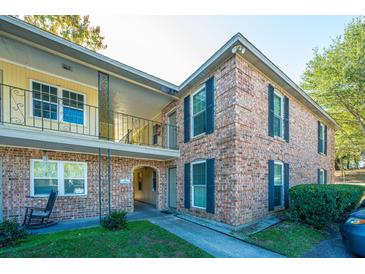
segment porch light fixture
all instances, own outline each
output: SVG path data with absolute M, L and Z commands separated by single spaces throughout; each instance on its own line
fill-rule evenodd
M 243 55 L 244 54 L 246 49 L 241 45 L 237 45 L 232 48 L 232 53 L 234 54 L 238 53 L 237 54 Z
M 42 160 L 44 164 L 48 162 L 49 158 L 47 154 L 47 151 L 43 151 L 44 153 L 43 157 L 42 155 Z

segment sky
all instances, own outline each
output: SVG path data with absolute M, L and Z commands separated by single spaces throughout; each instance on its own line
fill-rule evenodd
M 345 25 L 352 20 L 353 16 L 200 16 L 141 16 L 94 15 L 90 16 L 92 25 L 99 25 L 108 48 L 99 52 L 105 55 L 138 69 L 175 84 L 179 85 L 237 32 L 241 33 L 295 82 L 299 84 L 307 62 L 313 57 L 313 48 L 318 47 L 319 49 L 330 46 L 331 40 L 343 34 Z

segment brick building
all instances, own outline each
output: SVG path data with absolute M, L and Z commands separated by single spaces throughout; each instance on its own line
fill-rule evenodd
M 109 209 L 133 212 L 135 200 L 155 205 L 160 210 L 168 208 L 235 226 L 243 224 L 289 206 L 288 189 L 296 184 L 315 183 L 331 183 L 334 179 L 334 135 L 337 125 L 333 119 L 265 56 L 239 33 L 233 37 L 179 86 L 160 79 L 69 42 L 12 17 L 0 15 L 0 84 L 1 88 L 0 119 L 0 218 L 22 218 L 25 205 L 45 205 L 50 189 L 57 190 L 59 194 L 53 216 L 58 219 L 93 217 L 106 214 Z

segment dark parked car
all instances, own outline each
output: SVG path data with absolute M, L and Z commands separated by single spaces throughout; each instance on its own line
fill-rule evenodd
M 352 213 L 350 215 L 344 224 L 343 223 L 340 227 L 343 241 L 345 245 L 350 251 L 359 256 L 365 257 L 365 199 L 362 203 L 361 207 Z

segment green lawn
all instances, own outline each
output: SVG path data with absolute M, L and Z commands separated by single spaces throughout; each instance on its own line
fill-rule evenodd
M 105 258 L 114 257 L 127 258 L 140 257 L 145 258 L 168 257 L 212 257 L 212 256 L 182 239 L 155 225 L 147 221 L 129 222 L 127 229 L 118 231 L 108 231 L 101 227 L 83 229 L 40 235 L 34 235 L 30 236 L 24 241 L 16 245 L 0 249 L 0 257 L 42 258 L 56 258 L 60 257 L 75 258 L 89 258 L 100 257 Z
M 247 241 L 257 245 L 271 250 L 280 253 L 289 257 L 299 257 L 306 252 L 310 250 L 322 240 L 326 239 L 326 234 L 323 232 L 312 228 L 307 225 L 285 221 L 278 224 L 268 228 L 262 231 L 252 235 L 246 238 Z

